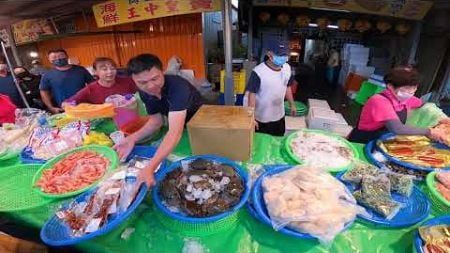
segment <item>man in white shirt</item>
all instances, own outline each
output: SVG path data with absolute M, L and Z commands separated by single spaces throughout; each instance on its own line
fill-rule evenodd
M 246 96 L 248 96 L 248 106 L 255 108 L 256 128 L 257 132 L 265 133 L 276 136 L 283 136 L 285 132 L 285 119 L 284 98 L 288 100 L 291 106 L 291 115 L 295 117 L 296 109 L 293 97 L 291 86 L 295 81 L 291 73 L 291 66 L 287 63 L 289 50 L 286 43 L 278 40 L 272 40 L 268 42 L 267 59 L 265 62 L 261 63 L 254 68 L 249 78 L 246 89 Z

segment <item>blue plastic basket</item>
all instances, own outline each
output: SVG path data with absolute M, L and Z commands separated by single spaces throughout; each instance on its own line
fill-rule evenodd
M 358 216 L 361 219 L 377 225 L 388 227 L 397 228 L 408 227 L 420 222 L 426 219 L 429 215 L 431 211 L 431 207 L 430 202 L 426 194 L 421 191 L 418 187 L 414 186 L 413 190 L 410 197 L 406 197 L 394 192 L 391 193 L 393 200 L 398 202 L 404 205 L 394 217 L 390 220 L 388 220 L 381 215 L 380 215 L 369 208 L 366 208 L 366 210 L 370 215 L 372 217 Z M 343 173 L 339 173 L 336 177 L 342 182 L 343 182 L 350 191 L 353 192 L 359 188 L 351 183 L 347 182 L 342 179 Z
M 253 206 L 257 215 L 255 218 L 272 227 L 272 223 L 268 213 L 264 199 L 263 194 L 262 182 L 265 177 L 280 173 L 284 171 L 292 168 L 293 167 L 284 165 L 269 171 L 267 171 L 260 176 L 255 182 L 253 187 L 252 194 Z M 316 238 L 306 233 L 302 233 L 286 227 L 284 227 L 280 229 L 279 228 L 278 232 L 295 237 L 303 239 L 308 239 L 312 240 L 316 239 Z M 351 222 L 347 224 L 342 232 L 348 229 L 354 222 Z
M 109 218 L 106 224 L 103 225 L 100 229 L 95 232 L 84 235 L 79 237 L 75 237 L 71 236 L 71 232 L 69 226 L 54 215 L 45 223 L 40 232 L 40 236 L 43 242 L 51 246 L 64 246 L 76 244 L 102 235 L 106 234 L 115 228 L 123 223 L 134 211 L 144 199 L 147 191 L 147 187 L 144 183 L 140 188 L 138 193 L 135 199 L 128 209 L 123 213 L 119 215 L 115 216 Z M 94 190 L 94 189 L 81 195 L 74 200 L 77 202 L 87 201 Z M 62 208 L 67 208 L 68 203 Z
M 43 164 L 47 162 L 47 160 L 37 159 L 33 158 L 32 156 L 33 152 L 30 147 L 25 147 L 20 154 L 20 159 L 22 163 L 27 164 Z
M 161 169 L 155 174 L 155 177 L 157 184 L 152 190 L 152 196 L 156 206 L 166 215 L 172 218 L 183 222 L 192 223 L 204 223 L 202 224 L 209 223 L 220 220 L 229 216 L 233 214 L 239 210 L 247 201 L 250 194 L 250 190 L 248 186 L 248 173 L 240 166 L 234 162 L 230 160 L 225 158 L 212 155 L 200 155 L 196 156 L 192 156 L 178 161 L 173 163 L 169 166 Z M 162 200 L 159 195 L 160 184 L 167 174 L 181 166 L 181 161 L 191 161 L 199 158 L 216 161 L 216 162 L 232 166 L 236 171 L 239 175 L 243 181 L 244 187 L 244 191 L 241 197 L 240 202 L 233 207 L 227 211 L 213 216 L 200 218 L 188 216 L 182 213 L 173 212 L 164 205 Z
M 423 223 L 421 226 L 425 226 L 442 225 L 450 225 L 450 215 L 445 215 L 447 216 L 440 216 L 429 220 Z M 425 251 L 423 249 L 424 242 L 420 236 L 420 235 L 417 229 L 414 234 L 414 248 L 417 253 L 424 253 Z
M 440 170 L 450 170 L 450 167 L 437 168 L 431 167 L 427 167 L 419 166 L 409 163 L 402 161 L 399 159 L 390 155 L 387 153 L 377 145 L 375 145 L 379 151 L 383 153 L 389 161 L 390 161 L 397 164 L 402 166 L 408 169 L 415 170 L 431 172 L 437 169 Z M 392 138 L 396 136 L 392 133 L 388 133 L 383 135 L 378 139 L 380 141 L 384 141 Z M 434 143 L 433 145 L 440 149 L 450 149 L 450 148 L 442 144 Z

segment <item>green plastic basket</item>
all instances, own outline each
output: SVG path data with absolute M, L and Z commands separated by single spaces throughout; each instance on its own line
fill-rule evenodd
M 450 201 L 447 201 L 440 193 L 436 187 L 436 176 L 437 172 L 432 172 L 427 175 L 426 179 L 426 183 L 428 188 L 428 194 L 430 197 L 432 204 L 433 210 L 436 214 L 441 215 L 448 215 L 450 212 Z
M 174 219 L 166 215 L 153 205 L 154 212 L 157 219 L 160 223 L 170 230 L 187 236 L 204 236 L 223 232 L 233 228 L 239 223 L 240 211 L 235 212 L 235 213 L 220 220 L 214 222 L 208 223 L 189 223 Z
M 386 88 L 379 85 L 373 84 L 367 81 L 364 81 L 362 85 L 355 98 L 355 102 L 356 102 L 361 105 L 363 105 L 367 102 L 370 97 L 379 93 L 383 92 Z
M 295 101 L 296 107 L 296 116 L 303 116 L 307 114 L 308 110 L 307 106 L 301 102 Z M 287 101 L 284 102 L 285 113 L 286 115 L 290 115 L 290 103 Z
M 50 203 L 52 199 L 42 197 L 42 196 L 32 189 L 32 184 L 33 178 L 40 165 L 18 165 L 16 166 L 1 168 L 0 171 L 1 175 L 0 180 L 0 191 L 3 195 L 0 199 L 0 212 L 10 212 L 36 208 Z
M 303 160 L 296 156 L 293 152 L 290 146 L 290 145 L 293 140 L 293 138 L 295 138 L 299 132 L 308 132 L 321 134 L 329 137 L 332 138 L 336 139 L 352 150 L 354 160 L 355 159 L 359 159 L 359 153 L 358 151 L 352 144 L 342 137 L 328 132 L 321 131 L 321 130 L 304 129 L 293 133 L 288 136 L 284 144 L 284 147 L 286 151 L 288 156 L 293 160 L 299 164 L 303 164 Z M 352 163 L 349 163 L 351 164 L 345 166 L 334 168 L 329 168 L 328 171 L 331 172 L 339 172 L 344 171 L 352 167 Z
M 51 168 L 58 162 L 70 154 L 81 151 L 94 151 L 99 153 L 105 156 L 110 162 L 110 164 L 105 174 L 106 175 L 109 173 L 107 172 L 113 170 L 118 166 L 119 160 L 117 154 L 114 150 L 106 146 L 96 145 L 89 145 L 85 146 L 79 147 L 67 152 L 60 155 L 50 160 L 44 164 L 42 166 L 36 173 L 34 177 L 32 182 L 32 186 L 34 186 L 41 176 L 44 171 Z M 79 190 L 67 193 L 61 194 L 49 194 L 42 191 L 38 188 L 34 187 L 35 191 L 42 196 L 49 198 L 64 198 L 74 196 L 86 191 L 90 189 L 96 185 L 103 178 L 101 178 L 89 186 Z
M 10 160 L 10 159 L 17 158 L 19 156 L 20 152 L 21 151 L 10 152 L 12 151 L 7 151 L 6 153 L 1 156 L 0 157 L 0 162 Z

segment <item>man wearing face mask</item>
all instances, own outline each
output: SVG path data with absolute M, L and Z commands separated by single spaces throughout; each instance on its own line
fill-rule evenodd
M 295 117 L 296 108 L 291 88 L 290 86 L 295 82 L 291 72 L 290 66 L 287 62 L 288 58 L 288 48 L 287 44 L 278 40 L 270 40 L 268 43 L 267 60 L 255 67 L 251 73 L 246 88 L 246 99 L 248 102 L 248 106 L 255 108 L 256 128 L 257 132 L 265 133 L 276 136 L 283 136 L 285 132 L 285 118 L 284 99 L 286 98 L 291 105 L 291 115 Z
M 353 142 L 367 143 L 378 138 L 387 132 L 391 132 L 397 135 L 423 135 L 435 140 L 440 141 L 444 136 L 439 130 L 423 128 L 418 128 L 405 125 L 409 110 L 422 106 L 423 102 L 418 98 L 414 96 L 419 84 L 420 77 L 418 72 L 413 68 L 404 66 L 400 66 L 392 69 L 384 78 L 388 88 L 382 93 L 372 96 L 363 107 L 357 127 L 349 134 L 349 140 Z
M 128 63 L 128 69 L 131 74 L 132 78 L 140 90 L 140 95 L 150 116 L 148 122 L 140 129 L 136 132 L 128 136 L 114 147 L 117 151 L 120 159 L 126 158 L 133 148 L 136 142 L 145 138 L 161 128 L 164 121 L 162 116 L 167 116 L 168 120 L 168 131 L 163 139 L 150 163 L 142 172 L 140 176 L 141 180 L 146 182 L 148 186 L 153 186 L 154 182 L 153 174 L 160 164 L 172 151 L 177 145 L 182 136 L 185 124 L 190 120 L 203 103 L 200 93 L 187 80 L 175 75 L 164 75 L 161 61 L 157 56 L 150 54 L 141 54 L 131 59 Z
M 68 57 L 67 52 L 63 49 L 55 49 L 48 52 L 48 60 L 56 67 L 48 72 L 42 77 L 40 84 L 40 91 L 42 99 L 45 104 L 52 113 L 58 113 L 64 111 L 61 107 L 62 102 L 75 94 L 89 83 L 95 80 L 93 78 L 86 69 L 80 66 L 72 65 L 68 64 Z M 53 104 L 52 99 L 56 102 L 56 105 Z
M 25 107 L 25 106 L 22 100 L 19 92 L 14 82 L 14 80 L 12 76 L 8 71 L 8 67 L 6 63 L 6 59 L 1 55 L 0 56 L 0 94 L 2 94 L 8 96 L 11 100 L 17 107 L 21 108 Z
M 27 69 L 21 66 L 19 66 L 14 68 L 14 72 L 20 84 L 26 98 L 28 102 L 31 107 L 41 109 L 45 109 L 45 106 L 41 100 L 39 86 L 41 77 L 30 73 Z

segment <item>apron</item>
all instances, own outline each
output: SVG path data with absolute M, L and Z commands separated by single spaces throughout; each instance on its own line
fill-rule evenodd
M 377 139 L 382 135 L 386 133 L 388 133 L 388 128 L 384 127 L 380 129 L 371 131 L 360 130 L 358 129 L 359 121 L 358 119 L 357 127 L 352 130 L 352 131 L 349 135 L 348 140 L 351 142 L 363 143 L 365 144 L 373 140 Z M 396 111 L 396 113 L 398 117 L 403 124 L 405 124 L 407 119 L 407 110 L 406 105 L 402 110 L 398 111 Z M 394 105 L 391 99 L 385 95 L 383 94 L 379 94 L 382 96 L 388 99 L 393 107 L 394 109 Z

